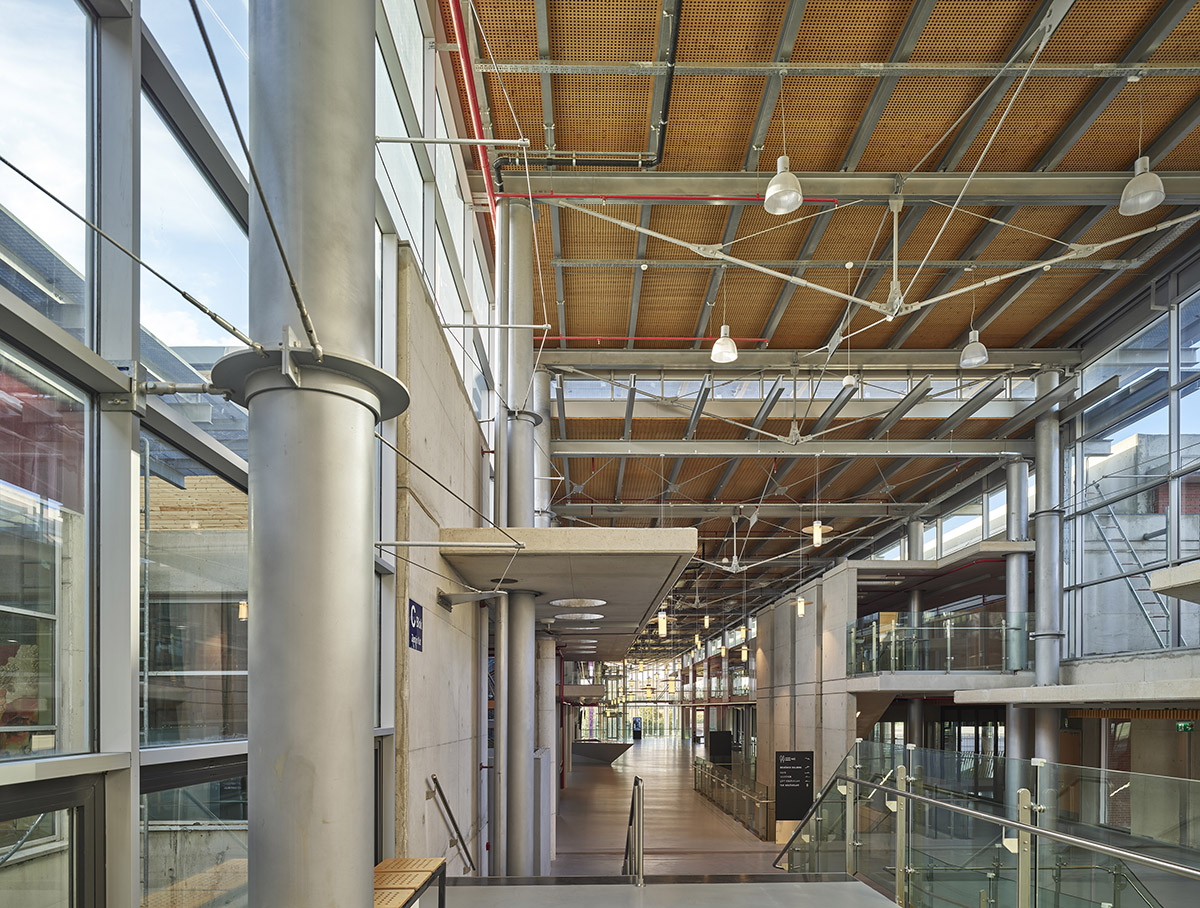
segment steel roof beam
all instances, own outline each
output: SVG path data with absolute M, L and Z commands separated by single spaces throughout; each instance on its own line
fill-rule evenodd
M 751 423 L 752 428 L 747 430 L 743 439 L 751 440 L 757 435 L 756 428 L 760 430 L 784 391 L 783 376 L 778 376 L 770 390 L 765 396 L 756 414 Z M 730 459 L 709 496 L 710 499 L 719 499 L 725 490 L 741 462 L 741 458 L 736 457 Z
M 983 457 L 1017 455 L 1026 456 L 1032 453 L 1032 441 L 996 438 L 935 440 L 919 439 L 851 440 L 816 439 L 802 440 L 796 443 L 767 441 L 707 440 L 680 441 L 648 440 L 571 439 L 551 442 L 551 453 L 556 456 L 583 457 L 728 457 L 733 456 L 786 459 L 822 456 L 844 456 Z M 1059 388 L 1073 387 L 1070 383 Z
M 555 127 L 554 109 L 550 72 L 541 72 L 540 77 L 541 100 L 543 114 L 544 144 L 546 149 L 552 151 L 556 148 L 554 131 Z M 534 0 L 536 37 L 538 49 L 539 60 L 544 62 L 550 60 L 549 45 L 547 0 Z
M 707 376 L 702 382 L 697 394 L 693 407 L 684 435 L 684 440 L 689 441 L 693 439 L 712 389 L 712 376 Z M 667 479 L 666 488 L 662 496 L 664 500 L 674 492 L 683 464 L 683 458 L 677 457 L 674 461 Z M 614 496 L 619 500 L 620 496 Z
M 636 397 L 636 374 L 631 374 L 629 378 L 622 439 L 626 441 L 630 440 L 632 436 L 632 427 Z M 627 463 L 626 457 L 619 457 L 618 472 L 614 495 L 615 499 L 620 500 Z
M 567 425 L 565 401 L 564 382 L 563 378 L 559 375 L 556 388 L 558 433 L 560 439 L 567 440 Z M 564 488 L 567 494 L 572 494 L 573 488 L 570 478 L 569 463 L 568 457 L 561 457 L 562 465 L 562 473 L 564 480 Z
M 778 371 L 787 373 L 797 365 L 803 370 L 819 371 L 826 357 L 813 356 L 813 351 L 778 349 L 740 351 L 736 363 L 715 364 L 707 351 L 656 349 L 619 349 L 571 348 L 566 350 L 546 349 L 541 354 L 540 365 L 562 369 L 606 370 L 623 371 L 633 369 L 665 373 L 670 371 L 715 372 L 751 375 L 761 371 Z M 846 368 L 868 372 L 923 370 L 940 370 L 959 371 L 960 351 L 919 349 L 881 350 L 856 348 L 839 354 L 834 374 L 843 374 Z M 1078 366 L 1081 362 L 1079 350 L 1046 347 L 1034 349 L 990 349 L 987 367 L 972 371 L 973 376 L 1008 368 L 1039 368 L 1045 366 Z
M 930 437 L 935 439 L 944 438 L 985 407 L 989 402 L 1003 391 L 1007 383 L 1007 376 L 998 376 L 969 399 L 953 414 L 936 427 Z
M 925 376 L 898 402 L 870 433 L 869 438 L 878 438 L 886 434 L 903 418 L 913 410 L 929 393 L 931 389 L 931 376 Z
M 1031 347 L 1067 321 L 1110 284 L 1122 276 L 1120 272 L 1105 272 L 1094 277 L 1044 319 L 1020 341 L 1021 345 Z M 1129 253 L 1136 257 L 1153 254 L 1195 226 L 1194 223 L 1180 225 L 1164 234 L 1144 236 L 1131 247 Z M 1165 217 L 1170 217 L 1183 211 L 1178 209 Z
M 901 77 L 897 75 L 887 75 L 879 79 L 862 115 L 843 162 L 842 169 L 850 171 L 855 170 Z M 936 0 L 919 0 L 913 5 L 889 58 L 889 63 L 907 63 L 920 38 L 928 19 L 934 8 Z
M 858 390 L 857 384 L 845 384 L 827 406 L 810 430 L 809 434 L 815 436 L 819 435 L 829 428 L 835 418 Z
M 550 210 L 552 242 L 555 257 L 554 272 L 555 294 L 558 316 L 559 334 L 564 336 L 569 333 L 565 318 L 565 293 L 563 273 L 563 268 L 560 263 L 562 246 L 561 239 L 560 212 L 557 207 L 552 206 Z M 566 348 L 566 340 L 559 340 L 559 346 L 562 350 Z
M 644 264 L 649 236 L 643 232 L 638 232 L 636 243 L 636 259 L 633 272 L 630 309 L 628 323 L 627 334 L 629 339 L 626 344 L 626 349 L 632 349 L 637 332 L 637 326 L 644 269 L 640 266 Z M 651 205 L 642 205 L 640 211 L 639 224 L 644 230 L 649 228 L 652 209 Z M 558 211 L 557 206 L 551 206 L 551 211 Z M 556 269 L 561 269 L 561 265 L 556 265 Z M 566 341 L 559 342 L 564 346 Z
M 581 502 L 560 502 L 553 508 L 557 516 L 608 518 L 684 518 L 702 520 L 727 519 L 740 508 L 747 512 L 754 511 L 762 518 L 791 517 L 817 510 L 817 502 L 804 501 L 800 502 L 766 502 L 759 504 L 688 502 L 607 502 L 603 503 Z M 903 514 L 917 511 L 925 505 L 920 502 L 909 502 L 898 504 L 880 501 L 857 501 L 853 502 L 822 502 L 818 508 L 823 515 L 878 516 L 882 510 Z
M 1074 375 L 1055 388 L 1038 398 L 1018 414 L 997 428 L 992 434 L 996 437 L 1003 438 L 1024 427 L 1041 415 L 1048 412 L 1056 405 L 1067 400 L 1075 395 L 1078 389 L 1079 379 L 1078 375 Z
M 906 175 L 902 192 L 906 200 L 954 202 L 966 185 L 962 206 L 988 206 L 1117 204 L 1130 172 L 1065 172 L 980 172 L 967 184 L 970 174 L 958 172 L 922 172 Z M 655 204 L 729 204 L 732 196 L 739 205 L 764 193 L 769 175 L 755 172 L 689 172 L 657 171 L 632 174 L 615 171 L 533 171 L 529 175 L 533 195 L 573 196 L 583 204 L 621 201 L 619 196 L 655 196 Z M 896 174 L 886 173 L 795 172 L 809 198 L 857 199 L 867 204 L 886 205 L 896 190 Z M 1168 204 L 1200 203 L 1200 171 L 1176 171 L 1161 173 Z M 485 191 L 479 171 L 469 173 L 472 197 L 482 203 Z
M 1031 170 L 1037 171 L 1051 171 L 1065 158 L 1071 149 L 1111 103 L 1126 85 L 1126 81 L 1113 79 L 1103 82 L 1082 106 Z M 1165 4 L 1147 27 L 1128 49 L 1121 59 L 1121 64 L 1137 64 L 1146 61 L 1186 15 L 1194 4 L 1194 0 L 1186 2 L 1169 2 Z

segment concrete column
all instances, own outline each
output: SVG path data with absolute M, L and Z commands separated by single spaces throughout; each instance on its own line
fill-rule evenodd
M 360 380 L 317 368 L 303 369 L 299 386 L 282 381 L 277 357 L 274 369 L 253 373 L 245 384 L 249 407 L 249 603 L 249 903 L 259 908 L 346 907 L 370 904 L 373 888 L 373 521 L 374 429 L 378 399 Z M 374 361 L 373 242 L 374 4 L 368 0 L 252 0 L 249 11 L 251 148 L 276 223 L 326 356 Z M 278 346 L 287 325 L 308 351 L 288 281 L 262 208 L 252 192 L 250 219 L 250 334 L 269 347 Z
M 549 452 L 551 441 L 551 376 L 548 370 L 538 369 L 534 376 L 533 399 L 533 410 L 541 420 L 534 429 L 535 441 L 534 472 L 534 527 L 548 527 L 552 525 L 550 512 L 553 493 L 553 467 Z
M 1031 711 L 1011 705 L 1006 706 L 1005 753 L 1005 792 L 1006 806 L 1009 816 L 1016 816 L 1017 793 L 1020 788 L 1033 785 L 1032 775 L 1026 772 L 1026 763 L 1032 755 L 1031 751 L 1032 737 L 1030 727 Z
M 537 677 L 536 694 L 537 708 L 535 744 L 537 748 L 546 748 L 550 756 L 550 773 L 552 780 L 549 815 L 550 819 L 551 860 L 555 855 L 556 829 L 552 818 L 556 815 L 558 780 L 557 717 L 557 674 L 556 641 L 548 635 L 539 635 L 536 639 L 536 669 Z
M 1006 664 L 1010 671 L 1025 669 L 1027 658 L 1028 612 L 1028 555 L 1014 553 L 1006 556 Z M 1006 539 L 1011 542 L 1028 540 L 1028 463 L 1023 460 L 1012 460 L 1006 466 L 1006 490 L 1007 516 Z
M 1058 685 L 1061 644 L 1060 625 L 1062 590 L 1061 566 L 1062 562 L 1061 541 L 1062 531 L 1061 493 L 1062 475 L 1058 411 L 1053 410 L 1037 418 L 1035 425 L 1036 510 L 1034 516 L 1036 523 L 1035 663 L 1035 682 L 1037 686 Z M 1038 708 L 1035 714 L 1035 738 L 1034 755 L 1054 763 L 1058 762 L 1059 710 L 1054 708 Z M 1036 391 L 1039 397 L 1058 386 L 1060 375 L 1055 372 L 1042 372 L 1036 378 Z
M 535 669 L 535 591 L 513 590 L 508 597 L 508 760 L 507 875 L 526 876 L 534 874 L 534 789 Z M 507 490 L 508 524 L 514 527 L 534 526 L 534 415 L 531 408 L 534 355 L 532 329 L 516 329 L 503 332 L 510 338 Z M 532 324 L 533 311 L 533 213 L 529 204 L 512 203 L 509 214 L 509 303 L 511 323 Z
M 915 518 L 909 520 L 906 527 L 907 543 L 907 560 L 923 560 L 925 522 Z

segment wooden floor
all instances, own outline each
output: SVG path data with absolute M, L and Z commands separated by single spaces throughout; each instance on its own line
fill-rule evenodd
M 779 848 L 761 840 L 692 789 L 693 744 L 672 738 L 643 738 L 610 766 L 577 764 L 560 796 L 557 853 L 550 872 L 556 876 L 603 876 L 620 874 L 634 775 L 645 781 L 645 845 L 647 875 L 776 873 L 770 866 Z

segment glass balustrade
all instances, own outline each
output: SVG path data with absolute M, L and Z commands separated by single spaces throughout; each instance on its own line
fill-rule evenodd
M 937 626 L 909 627 L 895 624 L 884 625 L 876 621 L 865 625 L 858 623 L 848 625 L 846 631 L 847 672 L 848 676 L 900 671 L 1011 671 L 1028 669 L 1030 665 L 1027 631 L 1024 624 L 981 627 L 947 623 Z
M 930 908 L 973 906 L 1054 906 L 1058 908 L 1159 908 L 1200 902 L 1200 781 L 988 756 L 860 742 L 833 774 L 776 864 L 792 872 L 851 872 L 894 898 L 897 904 Z M 1028 834 L 1028 846 L 1023 852 L 1023 833 Z

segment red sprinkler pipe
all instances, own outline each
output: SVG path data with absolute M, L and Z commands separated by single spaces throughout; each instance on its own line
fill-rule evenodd
M 473 65 L 470 59 L 469 46 L 465 29 L 459 0 L 449 0 L 449 4 L 455 36 L 458 47 L 460 65 L 467 94 L 469 110 L 476 139 L 483 139 L 483 128 L 478 100 L 475 88 Z M 494 226 L 497 221 L 497 203 L 496 194 L 490 178 L 490 168 L 487 149 L 483 144 L 476 146 L 481 157 L 481 162 L 489 208 Z

